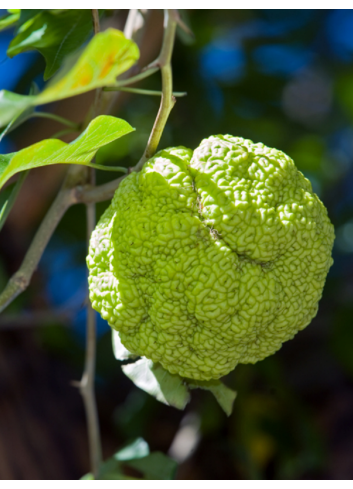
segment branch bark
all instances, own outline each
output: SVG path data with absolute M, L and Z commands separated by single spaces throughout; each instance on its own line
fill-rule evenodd
M 58 224 L 68 208 L 77 201 L 75 188 L 67 187 L 68 180 L 59 192 L 42 222 L 30 246 L 19 270 L 12 276 L 3 292 L 0 295 L 0 313 L 19 295 L 28 287 L 33 274 L 46 247 L 50 239 Z
M 95 377 L 96 349 L 96 314 L 91 305 L 90 301 L 88 301 L 87 309 L 86 332 L 86 340 L 85 363 L 84 371 L 80 382 L 79 387 L 84 403 L 87 421 L 91 469 L 94 479 L 98 478 L 102 457 L 101 440 L 100 436 L 99 421 L 95 395 L 94 383 Z M 90 237 L 95 227 L 96 221 L 96 214 L 95 203 L 88 203 L 86 206 L 87 228 L 87 243 L 89 244 Z M 91 184 L 95 184 L 95 173 L 93 168 L 91 168 L 90 175 Z
M 94 387 L 96 355 L 96 314 L 89 303 L 87 311 L 87 329 L 86 348 L 85 365 L 83 375 L 79 385 L 80 392 L 82 396 L 84 403 L 87 420 L 91 469 L 94 479 L 98 478 L 102 458 L 102 454 L 98 415 L 95 396 Z

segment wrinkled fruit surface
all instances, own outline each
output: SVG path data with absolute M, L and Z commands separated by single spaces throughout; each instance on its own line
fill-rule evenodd
M 216 379 L 228 373 L 239 363 L 254 363 L 276 352 L 282 344 L 308 325 L 316 313 L 327 273 L 332 263 L 331 253 L 334 237 L 334 231 L 325 207 L 313 191 L 310 183 L 296 167 L 292 160 L 282 152 L 244 139 L 227 135 L 206 138 L 195 151 L 183 147 L 171 148 L 161 151 L 145 164 L 140 173 L 132 173 L 123 181 L 92 235 L 88 257 L 90 296 L 93 307 L 119 332 L 123 345 L 133 353 L 150 358 L 171 372 L 193 379 Z

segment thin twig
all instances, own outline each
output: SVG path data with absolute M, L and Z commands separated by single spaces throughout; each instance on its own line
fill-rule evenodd
M 141 73 L 126 79 L 118 79 L 116 83 L 117 84 L 112 85 L 112 87 L 122 87 L 130 85 L 140 81 L 152 75 L 158 71 L 159 71 L 159 67 L 154 67 L 150 68 L 146 67 L 146 69 L 142 70 Z
M 94 34 L 96 34 L 100 32 L 100 28 L 99 13 L 98 9 L 92 9 L 92 18 Z
M 96 314 L 89 303 L 87 310 L 87 332 L 86 347 L 85 366 L 83 375 L 79 385 L 80 391 L 84 402 L 87 419 L 91 468 L 94 479 L 98 478 L 102 457 L 99 423 L 94 390 L 95 367 L 96 347 Z
M 93 105 L 93 111 L 96 116 L 100 113 L 100 108 L 102 96 L 102 90 L 101 88 L 97 88 L 95 94 L 95 99 Z M 92 9 L 93 30 L 95 35 L 100 32 L 99 12 L 98 9 Z
M 28 117 L 28 119 L 35 117 L 38 117 L 51 119 L 56 121 L 73 129 L 77 131 L 80 130 L 80 124 L 74 122 L 70 120 L 53 113 L 36 111 L 36 112 L 31 113 Z
M 102 457 L 101 440 L 100 436 L 99 421 L 94 388 L 96 355 L 96 313 L 92 308 L 90 301 L 88 301 L 87 309 L 85 365 L 79 387 L 84 403 L 87 421 L 91 470 L 95 480 L 98 478 Z M 87 239 L 88 245 L 92 233 L 96 224 L 96 212 L 95 203 L 88 203 L 86 206 L 87 230 Z M 93 117 L 99 116 L 100 110 L 102 90 L 98 88 L 95 95 L 95 100 L 93 106 Z M 100 31 L 98 10 L 92 9 L 94 32 L 96 34 Z M 91 186 L 95 186 L 95 172 L 94 168 L 90 168 L 88 172 L 88 182 Z
M 84 187 L 77 188 L 77 198 L 81 203 L 101 202 L 112 199 L 116 190 L 120 184 L 127 175 L 124 175 L 105 184 L 98 186 L 92 187 L 88 186 Z
M 142 89 L 127 87 L 117 87 L 113 86 L 115 87 L 104 87 L 103 90 L 105 92 L 120 91 L 138 94 L 149 96 L 162 96 L 162 92 L 161 91 L 153 90 Z M 185 92 L 173 92 L 173 96 L 176 97 L 183 97 L 187 95 L 187 93 Z
M 180 28 L 192 39 L 195 37 L 193 32 L 192 31 L 185 23 L 180 17 L 178 10 L 174 10 L 174 13 L 175 19 Z
M 87 307 L 86 341 L 85 364 L 84 371 L 79 386 L 82 397 L 84 402 L 87 420 L 91 469 L 94 479 L 98 478 L 102 457 L 101 441 L 100 436 L 99 422 L 94 388 L 96 354 L 96 313 L 93 309 L 89 301 Z M 95 213 L 95 203 L 86 204 L 87 228 L 87 240 L 89 241 L 91 235 L 95 227 L 96 218 Z M 94 177 L 94 173 L 91 173 L 91 177 Z

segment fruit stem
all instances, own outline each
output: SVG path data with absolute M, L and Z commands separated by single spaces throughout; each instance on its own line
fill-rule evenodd
M 178 17 L 177 12 L 173 9 L 165 9 L 164 20 L 164 36 L 161 51 L 157 59 L 150 67 L 159 66 L 161 70 L 162 84 L 162 93 L 160 107 L 147 144 L 146 148 L 142 157 L 136 166 L 132 168 L 132 171 L 140 171 L 144 163 L 155 154 L 157 149 L 165 126 L 170 113 L 174 105 L 176 100 L 173 94 L 173 84 L 171 63 L 171 59 L 174 45 L 177 22 Z

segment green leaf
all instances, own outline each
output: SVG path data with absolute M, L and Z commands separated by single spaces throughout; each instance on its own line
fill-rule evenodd
M 114 355 L 116 359 L 122 361 L 127 360 L 133 358 L 137 358 L 137 356 L 128 351 L 122 343 L 118 332 L 114 330 L 112 330 L 112 339 L 113 349 Z
M 114 170 L 114 168 L 95 164 L 91 162 L 95 154 L 100 147 L 135 130 L 126 121 L 110 116 L 99 116 L 93 120 L 82 134 L 75 140 L 69 144 L 57 139 L 52 139 L 44 140 L 28 147 L 18 152 L 4 155 L 0 155 L 0 188 L 16 173 L 33 168 L 55 164 L 78 164 L 85 165 L 100 169 Z M 117 171 L 126 171 L 122 167 Z
M 146 441 L 142 438 L 138 438 L 131 443 L 120 450 L 101 465 L 100 471 L 98 479 L 101 480 L 120 480 L 129 479 L 132 477 L 127 477 L 124 473 L 124 464 L 128 465 L 132 461 L 147 457 L 150 453 L 149 447 Z
M 15 24 L 16 24 L 20 17 L 20 14 L 18 13 L 10 13 L 5 15 L 0 18 L 0 31 L 12 26 Z
M 154 452 L 149 455 L 143 458 L 132 460 L 127 463 L 128 466 L 133 468 L 143 473 L 145 479 L 150 480 L 171 480 L 175 478 L 176 472 L 178 466 L 176 462 L 162 453 L 160 452 Z
M 129 69 L 137 60 L 139 56 L 139 49 L 133 41 L 126 39 L 123 33 L 115 29 L 109 29 L 94 36 L 82 53 L 75 65 L 68 71 L 59 72 L 42 92 L 36 96 L 19 95 L 5 90 L 0 91 L 0 127 L 6 125 L 28 107 L 45 104 L 89 91 L 102 86 L 114 84 L 117 76 Z
M 6 134 L 10 133 L 12 131 L 17 127 L 30 118 L 34 111 L 34 107 L 28 107 L 23 110 L 23 111 L 18 113 L 7 125 L 2 131 L 0 134 L 0 142 Z M 39 91 L 37 86 L 33 81 L 32 83 L 29 95 L 36 95 Z
M 43 11 L 38 14 L 37 10 L 32 11 L 35 16 L 34 20 L 26 24 L 11 42 L 7 52 L 8 56 L 12 57 L 25 51 L 34 50 L 38 50 L 43 56 L 46 62 L 46 66 L 44 76 L 44 80 L 49 79 L 60 67 L 63 61 L 64 57 L 79 47 L 85 42 L 92 31 L 92 15 L 91 10 L 85 9 L 71 9 L 58 14 L 47 11 Z
M 21 113 L 35 104 L 36 97 L 29 95 L 21 95 L 5 90 L 0 90 L 0 127 L 4 126 L 11 122 L 12 120 L 17 118 Z
M 160 452 L 154 452 L 150 454 L 149 448 L 147 442 L 140 437 L 133 442 L 122 449 L 115 454 L 109 459 L 103 463 L 100 469 L 99 480 L 172 480 L 175 476 L 177 466 L 176 462 Z M 143 478 L 124 475 L 124 466 L 132 468 L 140 472 Z M 94 480 L 92 474 L 87 474 L 80 479 L 83 480 Z
M 20 16 L 18 24 L 20 28 L 29 21 L 34 19 L 37 15 L 44 11 L 44 9 L 21 9 L 20 12 Z M 28 26 L 24 26 L 25 28 Z
M 155 364 L 147 358 L 143 358 L 133 363 L 121 367 L 126 376 L 130 378 L 134 382 L 136 386 L 148 393 L 164 404 L 175 407 L 182 410 L 190 400 L 190 396 L 182 378 L 180 376 L 171 374 L 159 364 Z
M 139 50 L 136 44 L 132 41 L 126 38 L 122 32 L 115 29 L 108 29 L 102 33 L 97 34 L 90 42 L 73 68 L 63 77 L 58 74 L 41 94 L 39 94 L 37 103 L 41 104 L 83 93 L 105 85 L 111 85 L 115 83 L 116 77 L 127 70 L 136 62 L 139 57 Z
M 217 380 L 204 381 L 188 380 L 187 382 L 190 389 L 195 389 L 199 388 L 201 389 L 210 391 L 215 397 L 217 401 L 227 415 L 229 417 L 232 413 L 234 400 L 235 400 L 237 393 L 223 384 L 221 381 Z
M 113 457 L 116 460 L 122 461 L 126 461 L 141 458 L 148 456 L 150 452 L 148 444 L 143 438 L 138 438 L 117 452 Z

